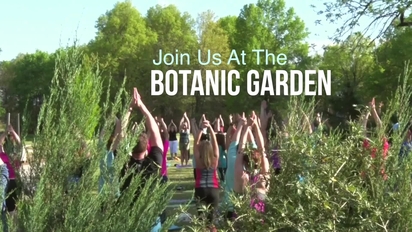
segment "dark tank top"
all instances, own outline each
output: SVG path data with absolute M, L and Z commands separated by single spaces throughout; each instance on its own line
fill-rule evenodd
M 186 131 L 181 131 L 180 134 L 180 143 L 189 143 L 189 133 Z
M 169 141 L 177 141 L 177 132 L 176 131 L 173 131 L 169 132 Z

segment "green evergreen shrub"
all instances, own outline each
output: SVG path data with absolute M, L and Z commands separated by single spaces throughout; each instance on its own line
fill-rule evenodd
M 100 161 L 106 158 L 106 143 L 111 133 L 104 133 L 103 138 L 99 138 L 99 131 L 112 131 L 115 123 L 115 113 L 124 112 L 128 109 L 128 102 L 131 98 L 122 87 L 116 95 L 114 103 L 106 99 L 103 103 L 101 98 L 108 89 L 102 87 L 103 79 L 100 75 L 97 63 L 85 57 L 79 49 L 74 47 L 58 50 L 57 54 L 55 74 L 51 86 L 51 93 L 42 106 L 33 143 L 33 150 L 30 173 L 21 177 L 25 191 L 19 196 L 18 209 L 15 217 L 8 216 L 9 231 L 46 232 L 54 231 L 58 232 L 71 231 L 128 231 L 132 232 L 141 231 L 150 231 L 157 218 L 166 207 L 174 192 L 167 190 L 168 184 L 159 184 L 158 178 L 148 180 L 134 206 L 130 207 L 134 192 L 141 180 L 140 175 L 133 180 L 129 190 L 125 192 L 123 197 L 118 198 L 115 191 L 122 180 L 116 181 L 111 187 L 107 186 L 105 194 L 98 194 L 98 181 Z M 121 142 L 115 163 L 114 172 L 118 173 L 129 157 L 131 146 L 141 131 L 129 135 Z M 76 171 L 84 165 L 84 172 L 78 184 L 73 184 L 70 180 Z M 164 224 L 164 228 L 168 228 L 173 222 L 174 217 L 170 217 Z M 86 153 L 90 153 L 90 161 L 86 158 Z M 103 174 L 108 181 L 107 173 Z

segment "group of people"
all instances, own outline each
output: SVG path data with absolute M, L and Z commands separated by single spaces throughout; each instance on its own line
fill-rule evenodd
M 179 125 L 179 132 L 172 120 L 168 127 L 170 148 L 170 154 L 173 159 L 176 155 L 177 149 L 172 143 L 178 144 L 181 152 L 181 163 L 186 165 L 189 158 L 188 152 L 190 140 L 190 132 L 193 136 L 193 157 L 192 161 L 195 186 L 195 197 L 197 201 L 198 215 L 207 218 L 211 231 L 215 231 L 215 222 L 220 201 L 220 189 L 224 188 L 224 197 L 223 202 L 227 209 L 226 218 L 233 221 L 237 216 L 231 199 L 231 194 L 243 195 L 248 193 L 252 194 L 251 206 L 260 212 L 265 212 L 264 203 L 269 186 L 269 161 L 267 153 L 270 149 L 269 138 L 270 120 L 272 115 L 266 101 L 262 101 L 260 116 L 253 112 L 248 117 L 244 114 L 230 115 L 227 130 L 225 130 L 224 121 L 221 115 L 212 121 L 207 120 L 203 114 L 198 124 L 194 118 L 189 121 L 185 112 Z M 179 144 L 175 136 L 178 132 L 180 136 Z M 270 158 L 275 158 L 275 154 L 270 153 Z M 204 212 L 205 206 L 208 210 Z
M 193 163 L 195 191 L 199 216 L 205 219 L 211 231 L 216 231 L 215 224 L 220 201 L 220 191 L 224 188 L 224 195 L 223 202 L 226 207 L 225 217 L 229 220 L 234 220 L 237 216 L 231 195 L 243 196 L 250 193 L 250 207 L 261 213 L 265 213 L 265 202 L 270 184 L 270 173 L 272 168 L 275 174 L 279 174 L 281 169 L 278 155 L 274 150 L 276 145 L 272 143 L 269 137 L 272 122 L 272 114 L 266 101 L 262 101 L 260 113 L 252 112 L 249 116 L 244 113 L 230 116 L 227 129 L 224 125 L 224 121 L 220 115 L 211 122 L 203 115 L 198 123 L 184 113 L 178 127 L 172 120 L 167 126 L 163 118 L 154 117 L 143 102 L 136 88 L 134 88 L 130 106 L 126 114 L 121 118 L 117 118 L 113 129 L 106 144 L 106 154 L 100 165 L 99 194 L 114 190 L 119 197 L 130 186 L 135 175 L 140 174 L 145 178 L 157 176 L 164 182 L 168 182 L 167 163 L 167 154 L 170 147 L 171 159 L 177 158 L 179 148 L 181 157 L 181 166 L 188 165 L 191 135 L 193 135 Z M 0 136 L 0 184 L 5 190 L 2 195 L 7 197 L 3 209 L 11 213 L 16 210 L 16 178 L 14 152 L 10 144 L 20 144 L 20 137 L 9 124 L 6 132 Z M 126 130 L 131 114 L 135 109 L 139 110 L 145 118 L 146 125 L 145 132 L 141 133 L 133 145 L 127 162 L 123 167 L 119 176 L 114 171 L 114 163 L 118 154 L 119 143 L 129 134 Z M 366 127 L 370 114 L 379 128 L 383 125 L 379 115 L 381 105 L 376 108 L 374 98 L 370 103 L 368 111 L 359 118 L 365 127 L 365 137 L 363 145 L 370 153 L 374 159 L 381 150 L 385 161 L 391 142 L 391 134 L 398 130 L 400 124 L 394 120 L 392 128 L 383 142 L 382 148 L 372 146 L 369 141 Z M 304 128 L 308 128 L 308 134 L 322 132 L 325 126 L 319 114 L 313 122 L 304 114 Z M 406 157 L 412 147 L 412 126 L 407 126 L 400 157 Z M 152 232 L 159 232 L 165 219 L 164 212 L 154 223 Z M 388 178 L 385 172 L 384 162 L 380 168 L 384 181 Z M 119 186 L 114 185 L 116 179 L 125 177 L 125 181 Z M 139 198 L 139 189 L 134 195 Z M 282 134 L 287 137 L 287 132 Z
M 224 203 L 228 205 L 227 219 L 232 219 L 236 217 L 234 208 L 231 202 L 230 194 L 246 194 L 248 189 L 252 188 L 253 199 L 251 206 L 261 212 L 265 212 L 264 203 L 265 197 L 269 187 L 269 161 L 266 152 L 269 140 L 267 135 L 269 120 L 271 116 L 270 112 L 266 110 L 267 102 L 262 102 L 262 111 L 259 116 L 253 112 L 248 117 L 244 113 L 230 118 L 230 123 L 228 130 L 224 133 L 224 123 L 221 115 L 212 123 L 203 115 L 198 125 L 194 119 L 190 120 L 185 112 L 178 127 L 172 122 L 167 126 L 162 118 L 153 117 L 144 104 L 135 88 L 128 113 L 121 119 L 117 119 L 115 127 L 106 146 L 107 150 L 106 158 L 101 163 L 101 175 L 99 181 L 99 193 L 111 189 L 115 174 L 112 168 L 120 141 L 128 134 L 125 130 L 131 114 L 134 109 L 138 109 L 144 116 L 146 120 L 146 131 L 140 134 L 138 140 L 131 150 L 129 161 L 121 171 L 120 177 L 124 176 L 128 170 L 133 169 L 135 174 L 139 173 L 145 177 L 148 177 L 159 174 L 163 181 L 167 181 L 167 153 L 169 146 L 172 159 L 177 156 L 177 144 L 180 151 L 182 165 L 188 165 L 189 156 L 190 134 L 194 136 L 193 158 L 195 185 L 195 195 L 198 205 L 198 212 L 201 217 L 207 219 L 211 231 L 217 231 L 214 225 L 220 200 L 220 183 L 224 183 L 225 195 Z M 129 175 L 119 189 L 119 195 L 130 186 L 134 175 Z M 152 232 L 160 230 L 163 218 L 161 214 L 153 228 Z M 179 143 L 177 139 L 177 133 L 179 133 Z M 204 213 L 204 205 L 208 210 Z
M 180 156 L 181 166 L 187 166 L 190 158 L 190 137 L 191 125 L 186 113 L 185 112 L 179 124 L 179 129 L 176 125 L 172 119 L 167 128 L 168 136 L 169 134 L 170 154 L 172 159 L 178 159 L 178 149 L 180 152 Z M 178 139 L 177 134 L 179 134 L 179 142 Z

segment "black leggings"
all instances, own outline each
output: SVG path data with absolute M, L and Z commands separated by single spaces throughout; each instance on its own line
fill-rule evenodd
M 215 218 L 216 212 L 218 208 L 219 202 L 219 189 L 217 188 L 195 188 L 195 197 L 198 201 L 198 213 L 199 217 L 202 217 L 204 212 L 203 209 L 202 205 L 206 205 L 207 208 L 208 206 L 208 213 L 207 218 L 209 222 L 209 223 L 213 223 Z
M 193 171 L 193 175 L 195 182 L 196 180 L 196 169 L 194 167 Z
M 219 174 L 219 178 L 223 183 L 225 180 L 226 168 L 218 168 Z
M 236 213 L 233 211 L 227 211 L 226 215 L 226 219 L 232 221 L 234 221 L 236 218 Z
M 7 195 L 6 202 L 7 211 L 10 212 L 14 211 L 16 208 L 16 203 L 18 195 L 17 192 L 18 187 L 17 185 L 17 181 L 14 179 L 10 179 L 7 186 L 6 197 Z
M 166 209 L 165 209 L 160 216 L 161 224 L 162 224 L 166 221 L 167 217 Z M 168 182 L 168 178 L 167 176 L 163 176 L 161 182 L 161 184 L 166 184 Z

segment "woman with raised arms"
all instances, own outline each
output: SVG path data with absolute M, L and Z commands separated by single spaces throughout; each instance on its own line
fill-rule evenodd
M 235 163 L 235 171 L 234 192 L 241 195 L 246 193 L 247 186 L 251 188 L 252 199 L 251 206 L 260 212 L 265 212 L 265 205 L 264 203 L 269 185 L 269 163 L 266 155 L 263 137 L 258 124 L 258 120 L 256 114 L 253 112 L 249 120 L 249 123 L 246 125 L 244 114 L 241 119 L 244 132 L 242 136 L 242 144 L 239 148 Z M 256 144 L 255 140 L 256 137 Z
M 224 199 L 224 203 L 227 208 L 227 215 L 226 215 L 229 220 L 233 220 L 236 217 L 233 204 L 231 201 L 230 196 L 233 192 L 235 180 L 235 163 L 237 155 L 238 147 L 243 127 L 246 126 L 246 120 L 242 120 L 244 117 L 237 115 L 235 120 L 239 124 L 235 127 L 230 127 L 226 135 L 233 135 L 226 139 L 228 139 L 229 146 L 227 152 L 227 168 L 225 178 Z
M 170 153 L 172 160 L 178 158 L 177 155 L 178 149 L 177 128 L 177 127 L 173 121 L 172 119 L 167 129 L 169 134 L 169 136 Z
M 226 157 L 227 157 L 226 150 L 226 136 L 221 125 L 221 123 L 223 120 L 221 116 L 218 116 L 220 117 L 214 121 L 216 121 L 215 128 L 217 141 L 219 149 L 219 159 L 218 166 L 219 174 L 219 178 L 222 183 L 225 181 L 225 178 L 227 166 L 227 162 Z
M 179 147 L 181 154 L 181 166 L 188 165 L 189 156 L 190 136 L 190 122 L 187 116 L 186 112 L 185 112 L 180 122 L 179 127 L 180 139 L 179 143 Z
M 219 203 L 219 183 L 217 171 L 219 155 L 219 150 L 215 133 L 208 120 L 204 120 L 202 129 L 208 130 L 210 138 L 209 140 L 202 131 L 199 131 L 194 149 L 194 158 L 196 162 L 195 196 L 198 202 L 198 213 L 200 217 L 204 214 L 202 206 L 206 206 L 207 210 L 207 217 L 210 231 L 217 231 L 213 224 Z

